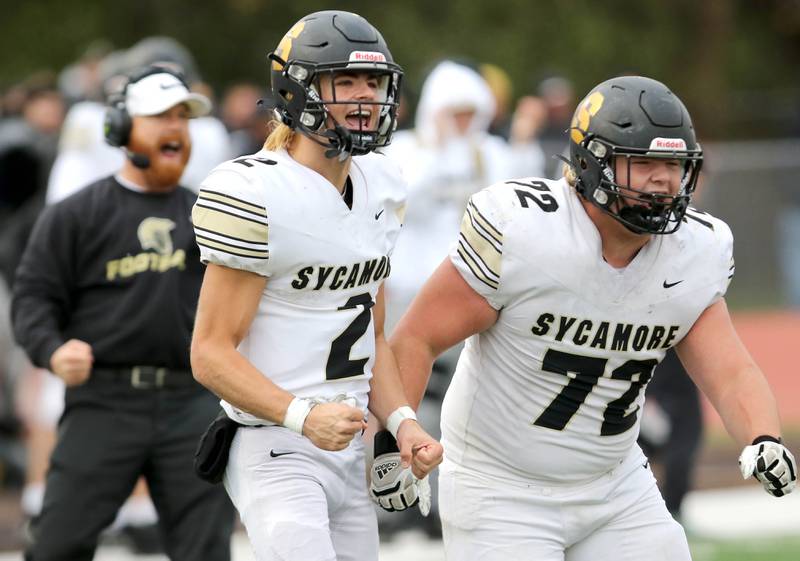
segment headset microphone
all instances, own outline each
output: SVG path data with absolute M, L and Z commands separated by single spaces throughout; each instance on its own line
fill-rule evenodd
M 151 163 L 150 159 L 147 155 L 139 153 L 134 152 L 124 147 L 123 149 L 126 155 L 130 160 L 134 166 L 140 169 L 146 169 L 150 167 Z

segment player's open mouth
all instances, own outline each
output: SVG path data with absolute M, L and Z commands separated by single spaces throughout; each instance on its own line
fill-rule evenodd
M 346 122 L 347 128 L 354 130 L 366 130 L 370 129 L 372 110 L 361 109 L 359 110 L 350 111 L 346 116 Z

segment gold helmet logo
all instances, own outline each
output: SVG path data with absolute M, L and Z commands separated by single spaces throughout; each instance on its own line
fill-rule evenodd
M 142 247 L 145 251 L 151 249 L 162 255 L 171 255 L 173 251 L 173 245 L 171 235 L 171 231 L 177 226 L 171 219 L 150 217 L 142 221 L 138 227 L 137 234 Z
M 290 29 L 282 39 L 275 51 L 275 54 L 283 60 L 288 62 L 292 46 L 292 41 L 298 37 L 299 37 L 305 26 L 306 21 L 299 21 Z M 282 68 L 278 62 L 273 60 L 272 65 L 272 69 L 279 72 Z
M 602 93 L 598 91 L 591 94 L 584 99 L 578 107 L 571 122 L 570 134 L 572 141 L 577 144 L 581 144 L 585 137 L 585 133 L 588 129 L 591 118 L 597 114 L 604 101 L 604 97 Z

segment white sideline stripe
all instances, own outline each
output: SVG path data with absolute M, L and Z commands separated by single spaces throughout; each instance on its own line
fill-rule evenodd
M 739 488 L 696 491 L 691 492 L 686 496 L 683 506 L 683 521 L 688 531 L 695 536 L 721 539 L 759 537 L 797 536 L 800 529 L 800 493 L 797 489 L 789 495 L 778 498 L 768 495 L 759 483 L 752 480 L 748 486 Z

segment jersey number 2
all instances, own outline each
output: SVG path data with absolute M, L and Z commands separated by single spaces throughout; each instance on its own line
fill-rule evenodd
M 567 376 L 569 380 L 562 390 L 532 424 L 562 431 L 578 410 L 605 371 L 607 359 L 574 355 L 549 349 L 543 358 L 542 370 Z M 650 379 L 657 364 L 655 359 L 647 360 L 629 360 L 611 372 L 611 378 L 631 381 L 631 386 L 623 395 L 609 403 L 606 408 L 600 434 L 606 436 L 621 434 L 628 430 L 635 424 L 636 411 L 626 414 L 627 410 Z
M 351 348 L 366 332 L 371 322 L 371 309 L 374 304 L 369 293 L 363 293 L 352 297 L 342 306 L 337 309 L 342 310 L 354 309 L 363 305 L 362 310 L 341 334 L 333 340 L 326 367 L 326 380 L 332 380 L 364 375 L 364 367 L 369 358 L 350 360 Z

